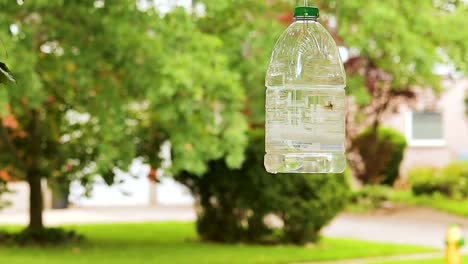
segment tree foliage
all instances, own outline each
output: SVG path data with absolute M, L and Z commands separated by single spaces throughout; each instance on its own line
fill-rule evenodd
M 352 144 L 352 140 L 363 129 L 371 127 L 374 135 L 384 115 L 396 110 L 401 103 L 408 102 L 415 98 L 414 87 L 428 87 L 437 92 L 441 91 L 441 76 L 434 72 L 434 66 L 439 63 L 444 64 L 453 64 L 457 70 L 467 71 L 468 32 L 457 30 L 467 26 L 467 5 L 462 1 L 445 0 L 439 1 L 427 1 L 423 0 L 411 1 L 388 0 L 382 1 L 350 1 L 320 0 L 313 3 L 319 6 L 321 13 L 320 21 L 328 30 L 339 44 L 348 50 L 349 58 L 345 65 L 348 77 L 349 108 L 347 122 L 347 149 L 349 162 L 355 175 L 365 173 L 365 166 L 357 148 Z M 199 0 L 206 5 L 206 16 L 198 21 L 200 28 L 205 32 L 219 35 L 225 42 L 225 50 L 229 55 L 231 68 L 241 74 L 241 83 L 247 94 L 245 111 L 252 126 L 262 126 L 264 121 L 264 76 L 269 57 L 276 39 L 292 19 L 292 10 L 295 4 L 302 4 L 302 1 L 262 1 L 223 1 Z
M 430 87 L 436 92 L 442 91 L 441 82 L 442 77 L 433 70 L 437 63 L 453 64 L 457 70 L 464 71 L 468 70 L 467 57 L 468 41 L 468 31 L 458 32 L 460 28 L 466 28 L 468 22 L 465 18 L 468 13 L 468 5 L 462 1 L 423 1 L 400 1 L 396 0 L 376 1 L 345 1 L 323 0 L 318 3 L 325 12 L 323 20 L 339 44 L 348 48 L 350 57 L 345 65 L 348 75 L 349 108 L 347 122 L 348 150 L 348 159 L 355 175 L 362 175 L 366 170 L 365 165 L 352 139 L 366 127 L 371 127 L 375 134 L 384 115 L 397 110 L 400 104 L 414 98 L 413 90 L 417 87 Z
M 123 99 L 130 93 L 126 82 L 132 79 L 130 72 L 123 70 L 130 67 L 123 58 L 130 49 L 121 47 L 113 39 L 116 35 L 110 22 L 114 20 L 114 26 L 126 29 L 119 34 L 131 33 L 131 27 L 118 21 L 123 14 L 131 11 L 129 3 L 123 8 L 113 7 L 98 9 L 89 3 L 73 1 L 35 1 L 22 4 L 11 2 L 1 4 L 0 24 L 7 25 L 0 31 L 0 35 L 10 55 L 6 60 L 13 69 L 18 85 L 10 85 L 3 89 L 0 96 L 0 106 L 2 110 L 1 166 L 14 178 L 27 180 L 31 188 L 31 219 L 30 228 L 36 229 L 43 227 L 40 215 L 42 209 L 41 178 L 46 177 L 75 176 L 85 181 L 95 175 L 110 175 L 115 167 L 124 168 L 133 158 L 134 146 L 127 139 L 129 130 L 125 121 L 125 103 Z M 138 22 L 144 23 L 147 17 L 142 15 Z
M 32 187 L 31 213 L 38 216 L 41 211 L 40 181 L 43 177 L 77 179 L 89 187 L 97 175 L 112 183 L 115 168 L 125 169 L 133 158 L 141 156 L 155 168 L 160 166 L 159 148 L 166 140 L 172 144 L 172 172 L 184 171 L 202 176 L 208 169 L 207 163 L 212 160 L 224 160 L 230 168 L 239 167 L 243 160 L 243 152 L 247 142 L 245 134 L 247 123 L 252 127 L 264 125 L 264 75 L 274 42 L 291 20 L 294 0 L 267 1 L 263 0 L 194 0 L 194 7 L 201 2 L 206 9 L 203 16 L 177 9 L 163 17 L 151 8 L 142 11 L 134 0 L 110 1 L 38 0 L 34 1 L 5 1 L 0 4 L 0 38 L 9 54 L 0 65 L 0 178 L 26 179 Z M 347 62 L 349 105 L 347 129 L 349 160 L 354 173 L 363 173 L 366 169 L 359 151 L 351 140 L 364 128 L 370 128 L 375 134 L 384 114 L 394 109 L 404 99 L 413 98 L 413 87 L 430 87 L 436 91 L 441 91 L 440 77 L 433 70 L 436 63 L 451 63 L 460 71 L 467 71 L 468 30 L 459 30 L 467 27 L 467 6 L 464 1 L 450 0 L 429 1 L 365 0 L 350 1 L 318 0 L 322 13 L 321 22 L 326 26 L 338 43 L 348 49 L 350 57 Z M 17 84 L 3 86 L 11 78 L 6 65 L 12 69 Z M 43 225 L 39 221 L 32 226 Z
M 180 10 L 162 19 L 154 9 L 141 10 L 134 0 L 112 1 L 40 1 L 9 1 L 0 3 L 0 24 L 5 26 L 0 31 L 0 36 L 10 56 L 4 60 L 13 70 L 18 85 L 2 86 L 0 92 L 1 125 L 0 156 L 0 167 L 13 178 L 27 180 L 31 186 L 30 229 L 42 229 L 42 206 L 41 179 L 79 179 L 86 186 L 91 186 L 94 178 L 100 176 L 112 184 L 115 168 L 125 170 L 131 161 L 139 154 L 155 167 L 159 165 L 158 153 L 162 142 L 171 140 L 174 172 L 182 169 L 196 173 L 206 171 L 206 161 L 225 157 L 230 166 L 239 166 L 243 158 L 246 125 L 242 113 L 244 95 L 239 83 L 239 75 L 227 69 L 227 56 L 220 52 L 222 43 L 219 38 L 202 33 L 195 26 L 190 15 Z
M 223 51 L 227 56 L 230 69 L 240 75 L 241 88 L 245 91 L 247 98 L 244 108 L 244 113 L 248 118 L 250 126 L 263 126 L 264 118 L 264 107 L 265 103 L 264 84 L 265 73 L 275 41 L 284 29 L 288 22 L 288 11 L 285 23 L 281 23 L 281 18 L 285 15 L 284 10 L 290 10 L 290 6 L 285 1 L 237 0 L 218 1 L 214 0 L 200 0 L 206 7 L 206 15 L 196 21 L 198 26 L 203 32 L 218 36 L 223 42 Z
M 243 160 L 243 152 L 247 142 L 245 132 L 247 128 L 246 123 L 242 114 L 244 94 L 239 81 L 240 75 L 228 67 L 228 54 L 223 53 L 223 41 L 217 36 L 204 33 L 200 31 L 194 22 L 195 17 L 180 9 L 165 16 L 154 28 L 160 42 L 162 51 L 156 60 L 159 69 L 158 88 L 148 90 L 142 104 L 148 103 L 148 107 L 143 111 L 145 115 L 141 121 L 141 132 L 138 139 L 140 148 L 138 154 L 143 156 L 155 166 L 159 166 L 157 156 L 160 143 L 166 140 L 171 141 L 173 158 L 171 170 L 175 173 L 184 170 L 200 174 L 206 171 L 206 163 L 211 160 L 226 157 L 227 164 L 231 167 L 239 167 Z

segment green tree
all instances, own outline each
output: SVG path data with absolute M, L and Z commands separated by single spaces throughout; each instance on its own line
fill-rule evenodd
M 160 76 L 157 89 L 149 89 L 143 101 L 137 102 L 140 106 L 144 106 L 140 115 L 138 145 L 138 155 L 144 157 L 152 166 L 157 168 L 159 164 L 158 150 L 162 142 L 169 141 L 172 146 L 172 172 L 176 173 L 183 170 L 202 175 L 207 169 L 207 161 L 225 158 L 228 165 L 232 168 L 240 166 L 243 160 L 243 154 L 247 141 L 245 134 L 247 127 L 242 111 L 244 99 L 244 92 L 239 82 L 240 75 L 229 68 L 228 63 L 229 56 L 223 52 L 223 42 L 218 36 L 207 34 L 200 31 L 193 21 L 197 18 L 182 9 L 178 9 L 163 18 L 154 28 L 162 42 L 161 49 L 163 50 L 156 61 Z
M 462 1 L 447 0 L 443 1 L 400 1 L 396 0 L 376 1 L 345 1 L 323 0 L 318 3 L 324 12 L 323 21 L 339 44 L 347 47 L 351 55 L 345 65 L 348 75 L 348 83 L 349 105 L 347 130 L 348 142 L 348 159 L 355 175 L 365 174 L 366 169 L 358 150 L 351 140 L 364 128 L 371 127 L 375 135 L 383 116 L 396 109 L 398 105 L 414 97 L 414 87 L 428 87 L 437 92 L 441 91 L 441 76 L 436 74 L 433 70 L 436 63 L 453 63 L 459 71 L 468 71 L 465 52 L 468 48 L 468 32 L 460 29 L 468 26 L 468 22 L 465 18 L 468 13 L 468 6 Z
M 75 175 L 84 178 L 96 175 L 109 175 L 115 167 L 125 168 L 134 156 L 132 144 L 126 140 L 128 130 L 125 121 L 125 97 L 131 90 L 125 82 L 133 78 L 125 67 L 130 68 L 123 58 L 132 49 L 115 42 L 116 32 L 112 30 L 114 26 L 125 29 L 129 33 L 132 29 L 120 21 L 120 16 L 132 14 L 141 25 L 147 25 L 148 17 L 140 16 L 129 2 L 106 8 L 96 8 L 90 2 L 68 1 L 35 1 L 22 4 L 14 2 L 3 2 L 0 7 L 0 22 L 3 26 L 0 35 L 10 56 L 5 60 L 15 69 L 14 73 L 17 78 L 17 85 L 11 85 L 0 91 L 0 103 L 2 122 L 1 153 L 0 158 L 1 166 L 16 178 L 26 180 L 30 187 L 30 215 L 29 230 L 40 230 L 44 228 L 42 219 L 43 203 L 41 184 L 42 178 L 74 172 L 72 167 L 76 168 Z M 71 112 L 86 116 L 86 120 L 79 121 L 77 116 L 70 117 Z M 132 42 L 142 41 L 141 37 Z M 87 153 L 85 159 L 81 152 Z M 11 121 L 5 122 L 8 117 Z
M 195 21 L 202 31 L 219 37 L 223 42 L 223 50 L 229 61 L 229 67 L 240 75 L 241 88 L 245 91 L 247 98 L 244 107 L 244 113 L 248 118 L 250 127 L 263 127 L 264 123 L 265 87 L 264 82 L 265 74 L 275 42 L 292 18 L 290 1 L 238 0 L 217 1 L 213 0 L 200 0 L 194 2 L 201 3 L 206 6 L 206 15 Z
M 453 63 L 458 70 L 466 71 L 468 67 L 466 60 L 468 45 L 468 31 L 459 29 L 466 27 L 468 22 L 465 18 L 467 13 L 467 5 L 462 1 L 451 0 L 431 1 L 420 0 L 414 1 L 391 0 L 353 1 L 319 0 L 308 2 L 319 6 L 321 13 L 320 22 L 325 25 L 339 45 L 348 48 L 350 57 L 346 64 L 348 79 L 349 110 L 347 127 L 349 162 L 355 174 L 359 175 L 365 170 L 362 158 L 351 140 L 363 129 L 372 127 L 375 134 L 384 114 L 395 109 L 398 105 L 414 97 L 414 87 L 429 87 L 437 92 L 441 90 L 441 77 L 433 71 L 435 63 Z M 264 75 L 270 53 L 276 39 L 292 17 L 292 11 L 294 4 L 303 2 L 290 0 L 264 1 L 227 1 L 201 0 L 207 7 L 207 15 L 199 21 L 200 27 L 203 31 L 219 35 L 226 42 L 225 49 L 230 55 L 231 67 L 242 74 L 242 84 L 248 96 L 246 110 L 251 122 L 259 126 L 263 125 L 264 99 Z
M 176 179 L 186 185 L 197 199 L 200 207 L 197 223 L 199 235 L 205 239 L 226 242 L 244 241 L 257 242 L 264 241 L 273 231 L 265 226 L 265 217 L 269 214 L 275 214 L 285 222 L 282 236 L 273 236 L 278 240 L 299 243 L 317 240 L 319 231 L 323 225 L 333 218 L 346 202 L 347 183 L 344 175 L 298 175 L 294 177 L 290 175 L 283 179 L 267 174 L 263 166 L 264 144 L 259 144 L 259 140 L 264 142 L 263 131 L 264 121 L 265 89 L 264 83 L 265 73 L 275 41 L 292 19 L 291 3 L 287 1 L 239 0 L 216 1 L 212 0 L 195 1 L 194 6 L 202 4 L 207 12 L 201 17 L 194 17 L 195 26 L 205 34 L 218 37 L 222 42 L 221 51 L 225 54 L 228 62 L 225 66 L 240 76 L 240 89 L 244 91 L 247 97 L 242 108 L 251 130 L 261 127 L 261 131 L 257 131 L 255 139 L 250 141 L 246 153 L 247 159 L 240 169 L 233 169 L 221 159 L 209 163 L 209 169 L 202 175 L 184 171 L 176 175 Z M 317 207 L 322 207 L 327 204 L 323 214 L 317 217 L 313 214 Z M 334 196 L 338 191 L 340 195 Z
M 162 20 L 154 9 L 140 10 L 134 0 L 110 1 L 53 1 L 37 0 L 18 4 L 14 1 L 0 3 L 0 24 L 4 25 L 0 35 L 10 56 L 4 60 L 13 68 L 17 83 L 0 90 L 1 129 L 2 135 L 0 143 L 0 166 L 15 178 L 27 180 L 30 187 L 30 217 L 29 230 L 42 230 L 44 226 L 42 221 L 43 201 L 40 182 L 45 178 L 55 181 L 77 179 L 89 187 L 97 175 L 112 184 L 115 168 L 125 169 L 138 153 L 154 166 L 159 166 L 158 151 L 162 142 L 169 140 L 172 145 L 174 171 L 182 169 L 197 173 L 204 172 L 207 160 L 224 157 L 230 166 L 239 166 L 242 161 L 246 126 L 242 114 L 243 91 L 239 89 L 238 76 L 225 67 L 227 59 L 219 50 L 222 43 L 217 37 L 197 33 L 190 16 L 181 10 Z
M 467 6 L 465 2 L 453 0 L 431 1 L 420 0 L 414 1 L 389 0 L 381 1 L 350 1 L 320 0 L 308 2 L 318 5 L 321 11 L 320 22 L 325 25 L 339 45 L 348 48 L 350 57 L 345 65 L 348 76 L 347 92 L 349 96 L 349 108 L 347 122 L 347 148 L 349 163 L 355 175 L 365 174 L 365 165 L 357 148 L 351 141 L 363 129 L 371 127 L 375 135 L 384 114 L 391 112 L 399 105 L 414 97 L 414 87 L 428 87 L 437 92 L 441 91 L 441 76 L 433 72 L 436 63 L 453 63 L 458 70 L 464 71 L 468 69 L 465 51 L 468 49 L 468 32 L 458 29 L 467 27 Z M 203 0 L 207 7 L 207 14 L 199 23 L 202 30 L 218 35 L 227 43 L 225 49 L 230 55 L 231 66 L 234 70 L 242 73 L 242 84 L 248 96 L 246 111 L 254 125 L 263 126 L 264 98 L 263 86 L 264 75 L 269 56 L 275 40 L 292 17 L 292 10 L 295 3 L 300 1 L 262 1 L 220 1 Z

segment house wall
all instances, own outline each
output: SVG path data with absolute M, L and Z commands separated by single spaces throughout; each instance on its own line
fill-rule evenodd
M 445 81 L 443 85 L 446 89 L 439 98 L 429 98 L 432 96 L 423 94 L 418 97 L 418 101 L 413 107 L 414 110 L 421 111 L 427 109 L 439 111 L 442 113 L 444 138 L 445 144 L 441 146 L 416 146 L 409 144 L 405 152 L 404 160 L 401 165 L 401 175 L 404 180 L 407 173 L 410 168 L 420 166 L 442 167 L 446 165 L 450 162 L 468 154 L 468 120 L 465 111 L 465 107 L 463 99 L 468 88 L 468 78 L 454 81 Z M 401 106 L 398 114 L 391 115 L 385 118 L 384 125 L 396 129 L 405 135 L 408 128 L 407 119 L 407 113 L 413 109 L 406 106 Z
M 451 89 L 442 96 L 440 103 L 444 110 L 444 131 L 447 143 L 447 145 L 456 157 L 462 154 L 468 153 L 468 119 L 465 110 L 464 98 L 468 88 L 468 79 L 459 82 L 454 85 L 453 89 Z

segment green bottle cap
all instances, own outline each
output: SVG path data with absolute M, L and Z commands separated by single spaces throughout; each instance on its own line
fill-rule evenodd
M 319 17 L 319 10 L 317 7 L 309 6 L 299 6 L 294 8 L 294 17 Z

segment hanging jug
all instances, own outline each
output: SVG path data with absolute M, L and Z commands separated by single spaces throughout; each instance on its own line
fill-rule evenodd
M 319 11 L 317 7 L 308 6 L 305 0 L 305 4 L 294 9 L 294 21 L 279 37 L 272 53 L 265 80 L 266 92 L 265 152 L 264 164 L 267 171 L 273 173 L 339 173 L 344 171 L 346 165 L 345 148 L 345 95 L 346 77 L 342 61 L 337 46 L 332 37 L 322 25 L 318 23 Z

